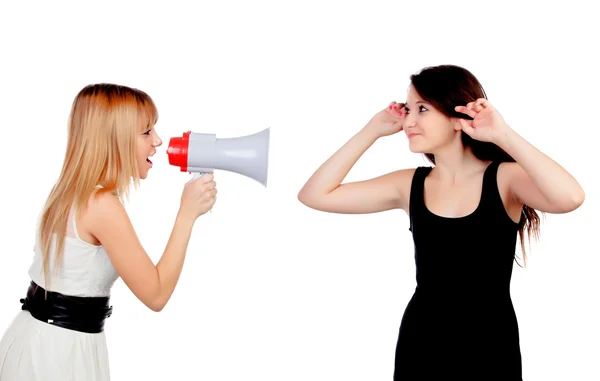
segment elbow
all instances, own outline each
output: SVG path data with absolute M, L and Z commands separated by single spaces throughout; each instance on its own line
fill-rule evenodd
M 298 201 L 304 205 L 308 207 L 311 207 L 311 197 L 305 189 L 301 189 L 297 196 Z
M 573 210 L 577 209 L 578 208 L 584 203 L 585 199 L 585 193 L 581 187 L 580 186 L 576 193 L 575 191 L 572 198 Z
M 298 201 L 302 203 L 303 205 L 304 203 L 304 196 L 305 198 L 303 190 L 300 190 L 297 195 L 297 197 Z
M 150 303 L 146 304 L 147 307 L 154 312 L 161 312 L 164 308 L 166 304 L 167 303 L 154 302 L 152 303 Z
M 297 197 L 298 201 L 304 205 L 306 206 L 307 205 L 307 201 L 305 195 L 301 192 L 300 192 Z
M 157 296 L 150 298 L 147 300 L 143 301 L 147 308 L 148 308 L 154 312 L 161 312 L 165 307 L 168 301 L 168 299 L 164 300 L 166 299 L 162 296 L 158 295 Z
M 319 198 L 312 196 L 306 194 L 302 192 L 301 191 L 298 195 L 298 201 L 307 207 L 311 209 L 318 210 L 322 210 L 321 207 L 321 203 Z
M 312 209 L 318 210 L 322 210 L 323 206 L 327 204 L 327 200 L 328 200 L 331 194 L 335 189 L 327 191 L 316 191 L 315 189 L 311 189 L 306 186 L 299 191 L 297 197 L 298 201 L 304 205 Z
M 561 213 L 569 213 L 579 208 L 583 204 L 585 199 L 585 194 L 581 188 L 576 191 L 572 192 L 567 196 L 566 195 L 562 201 L 556 205 L 560 205 L 558 212 Z

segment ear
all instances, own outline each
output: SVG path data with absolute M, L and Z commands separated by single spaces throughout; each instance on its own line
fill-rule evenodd
M 454 130 L 456 131 L 460 131 L 462 130 L 462 126 L 459 120 L 459 118 L 451 118 L 450 120 L 452 124 Z

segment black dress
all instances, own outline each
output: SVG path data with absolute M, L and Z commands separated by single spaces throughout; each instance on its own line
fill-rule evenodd
M 410 229 L 414 239 L 417 286 L 402 319 L 396 351 L 394 381 L 437 380 L 493 380 L 512 381 L 521 380 L 521 360 L 518 325 L 510 294 L 510 285 L 517 239 L 518 225 L 506 213 L 497 186 L 497 172 L 499 163 L 494 162 L 485 169 L 479 206 L 471 215 L 458 218 L 448 218 L 436 215 L 427 209 L 424 200 L 424 182 L 432 167 L 418 167 L 412 181 L 410 197 Z

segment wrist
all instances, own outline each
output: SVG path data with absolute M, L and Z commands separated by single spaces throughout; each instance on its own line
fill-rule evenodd
M 520 136 L 513 130 L 510 126 L 506 125 L 497 136 L 494 137 L 492 142 L 503 150 L 507 151 Z
M 367 139 L 372 142 L 375 142 L 381 135 L 377 130 L 377 126 L 376 126 L 371 123 L 367 123 L 363 128 L 358 134 L 359 135 Z
M 196 219 L 188 212 L 187 212 L 182 208 L 180 208 L 176 216 L 175 224 L 182 224 L 186 226 L 192 227 L 194 224 Z

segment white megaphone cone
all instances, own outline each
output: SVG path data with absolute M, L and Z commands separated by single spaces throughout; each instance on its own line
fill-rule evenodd
M 270 127 L 260 132 L 248 136 L 218 139 L 215 134 L 194 133 L 190 131 L 184 133 L 182 137 L 171 137 L 167 151 L 170 164 L 181 168 L 181 172 L 188 172 L 194 174 L 194 179 L 206 173 L 213 173 L 215 169 L 223 170 L 240 174 L 255 180 L 266 187 L 268 175 L 269 153 Z

